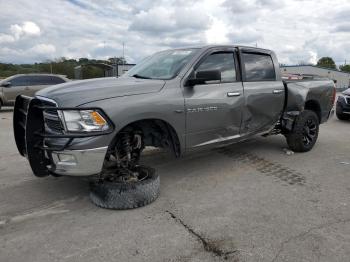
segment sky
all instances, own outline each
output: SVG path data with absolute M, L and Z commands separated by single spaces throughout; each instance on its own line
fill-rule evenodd
M 136 63 L 146 56 L 164 49 L 215 44 L 236 44 L 260 47 L 275 50 L 280 62 L 285 64 L 314 63 L 321 57 L 330 56 L 339 64 L 344 64 L 346 59 L 350 64 L 350 0 L 200 0 L 173 0 L 99 0 L 0 0 L 0 62 L 13 63 L 34 63 L 63 57 L 76 59 L 82 57 L 101 59 L 123 56 L 123 42 L 125 58 L 130 63 Z

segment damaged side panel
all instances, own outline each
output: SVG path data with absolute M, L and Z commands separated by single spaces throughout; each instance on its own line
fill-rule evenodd
M 297 81 L 293 82 L 287 81 L 284 83 L 287 88 L 287 102 L 285 108 L 285 114 L 294 114 L 302 111 L 307 107 L 308 103 L 312 103 L 315 105 L 314 110 L 317 110 L 320 117 L 320 122 L 322 123 L 326 121 L 328 117 L 330 111 L 333 105 L 332 101 L 333 91 L 332 87 L 334 82 L 330 81 Z

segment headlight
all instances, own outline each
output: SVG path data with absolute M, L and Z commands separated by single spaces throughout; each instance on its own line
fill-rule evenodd
M 336 100 L 340 102 L 343 101 L 346 103 L 350 100 L 350 96 L 342 95 L 344 94 L 339 94 L 338 96 L 338 100 Z
M 88 132 L 105 131 L 109 129 L 110 127 L 106 119 L 96 110 L 60 110 L 59 113 L 63 122 L 66 131 L 73 132 Z

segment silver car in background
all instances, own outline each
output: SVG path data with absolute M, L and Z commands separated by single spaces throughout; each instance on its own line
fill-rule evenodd
M 63 75 L 49 74 L 18 74 L 7 78 L 0 81 L 0 110 L 2 106 L 10 106 L 14 105 L 16 97 L 19 95 L 33 96 L 38 91 L 46 87 L 67 82 L 70 80 Z

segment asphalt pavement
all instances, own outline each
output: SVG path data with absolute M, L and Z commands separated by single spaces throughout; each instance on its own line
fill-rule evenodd
M 165 153 L 145 155 L 144 162 L 156 168 L 161 177 L 161 195 L 155 202 L 145 207 L 132 210 L 120 211 L 101 209 L 91 203 L 88 196 L 88 181 L 84 179 L 65 177 L 56 178 L 52 177 L 40 178 L 33 176 L 27 160 L 18 154 L 12 132 L 12 109 L 6 108 L 0 111 L 0 262 L 33 261 L 39 262 L 56 261 L 247 261 L 350 261 L 350 122 L 342 122 L 334 117 L 320 127 L 319 140 L 311 152 L 288 154 L 286 142 L 283 136 L 260 137 L 235 145 L 190 155 L 177 159 Z

